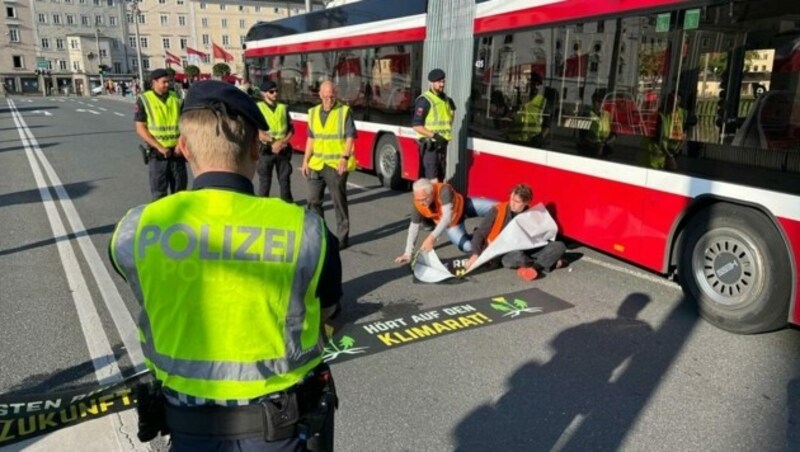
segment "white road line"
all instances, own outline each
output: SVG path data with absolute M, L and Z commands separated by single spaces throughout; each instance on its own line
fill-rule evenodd
M 550 452 L 559 452 L 565 448 L 575 433 L 580 427 L 587 415 L 581 414 L 577 414 L 570 423 L 564 430 L 556 442 L 550 450 Z
M 121 380 L 122 376 L 111 347 L 103 329 L 102 323 L 93 302 L 86 282 L 81 271 L 73 247 L 68 239 L 56 240 L 57 248 L 79 318 L 81 326 L 98 382 L 105 384 Z M 54 237 L 66 237 L 67 232 L 58 212 L 43 175 L 35 157 L 35 152 L 41 152 L 37 145 L 30 142 L 27 136 L 25 124 L 12 99 L 7 99 L 8 103 L 21 140 L 47 215 Z
M 123 114 L 118 112 L 114 112 L 114 114 L 118 116 L 122 117 L 126 116 Z
M 86 260 L 93 276 L 97 283 L 102 297 L 115 325 L 123 343 L 137 371 L 144 368 L 144 358 L 138 338 L 137 330 L 130 313 L 123 301 L 116 286 L 90 238 L 80 217 L 69 196 L 64 189 L 60 179 L 47 158 L 39 148 L 36 139 L 30 131 L 26 130 L 30 140 L 38 150 L 36 154 L 53 185 L 72 230 L 75 234 L 79 245 Z
M 103 107 L 98 107 L 99 110 L 103 111 L 107 111 L 107 109 Z
M 660 284 L 660 285 L 674 289 L 681 290 L 681 285 L 663 278 L 642 272 L 633 270 L 608 262 L 607 262 L 584 255 L 579 261 L 590 263 L 609 269 L 645 280 L 649 282 Z

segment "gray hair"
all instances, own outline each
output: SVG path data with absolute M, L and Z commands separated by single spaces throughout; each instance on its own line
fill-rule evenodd
M 413 191 L 422 191 L 426 193 L 432 193 L 433 189 L 433 185 L 430 180 L 425 178 L 421 178 L 416 181 L 412 184 Z

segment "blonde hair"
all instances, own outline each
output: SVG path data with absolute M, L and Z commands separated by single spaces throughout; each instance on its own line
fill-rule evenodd
M 179 126 L 181 136 L 186 140 L 186 144 L 196 160 L 200 165 L 234 169 L 239 168 L 246 160 L 250 147 L 255 145 L 258 135 L 255 126 L 239 117 L 232 118 L 224 114 L 218 113 L 210 109 L 198 109 L 184 112 L 180 117 Z

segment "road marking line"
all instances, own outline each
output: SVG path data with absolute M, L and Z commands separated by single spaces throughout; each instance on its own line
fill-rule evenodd
M 98 107 L 99 110 L 103 111 L 107 111 L 107 109 L 103 107 Z
M 581 414 L 577 414 L 570 423 L 564 430 L 556 442 L 550 450 L 550 452 L 558 452 L 564 449 L 568 444 L 572 437 L 575 433 L 580 427 L 584 420 L 587 415 Z
M 120 381 L 122 376 L 88 288 L 86 281 L 81 271 L 73 247 L 68 239 L 56 240 L 57 248 L 83 332 L 86 343 L 98 382 L 104 384 Z M 67 233 L 35 156 L 38 146 L 29 141 L 26 132 L 26 126 L 13 101 L 8 99 L 8 103 L 21 140 L 47 215 L 54 237 L 66 237 Z
M 114 114 L 118 116 L 122 117 L 126 116 L 123 114 L 118 112 L 114 112 Z
M 76 209 L 69 196 L 64 189 L 60 179 L 47 158 L 39 148 L 36 139 L 28 129 L 30 140 L 38 151 L 37 156 L 51 181 L 54 187 L 62 208 L 97 284 L 104 302 L 110 314 L 122 341 L 137 371 L 144 369 L 144 358 L 138 338 L 137 330 L 131 315 L 124 302 L 103 261 L 100 257 Z
M 607 262 L 584 255 L 580 260 L 622 273 L 655 283 L 656 283 L 669 288 L 681 290 L 681 285 L 663 278 L 642 272 L 633 270 L 611 263 Z

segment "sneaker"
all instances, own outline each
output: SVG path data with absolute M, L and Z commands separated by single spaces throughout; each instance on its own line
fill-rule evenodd
M 535 268 L 529 267 L 521 267 L 517 269 L 517 273 L 522 279 L 526 281 L 530 281 L 534 280 L 538 277 L 538 273 Z

